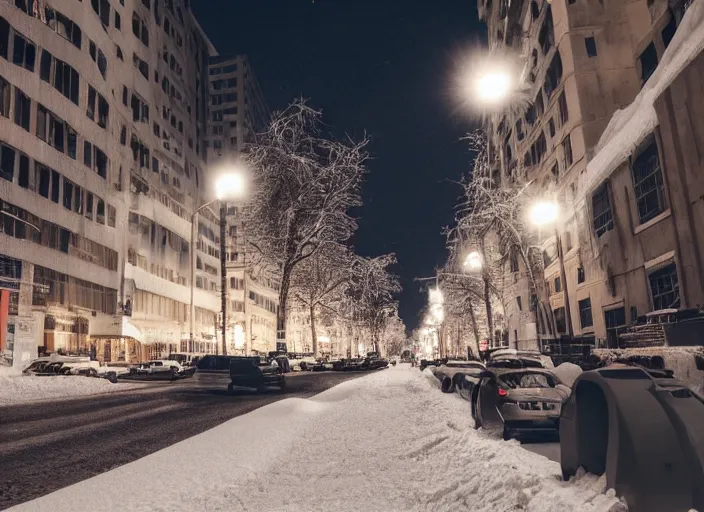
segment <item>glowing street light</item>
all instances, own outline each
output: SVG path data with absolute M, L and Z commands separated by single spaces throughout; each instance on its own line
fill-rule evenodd
M 497 103 L 504 100 L 509 94 L 512 88 L 512 78 L 505 70 L 497 69 L 489 70 L 478 76 L 475 83 L 475 92 L 479 101 L 483 103 Z
M 559 205 L 554 201 L 539 201 L 532 206 L 529 212 L 529 219 L 532 224 L 537 227 L 540 227 L 556 223 L 559 215 Z
M 244 174 L 236 169 L 235 171 L 224 174 L 216 181 L 216 196 L 217 200 L 224 200 L 235 199 L 243 196 L 245 189 L 245 181 Z
M 464 268 L 468 271 L 474 272 L 478 271 L 482 269 L 482 258 L 478 251 L 474 251 L 469 253 L 465 259 L 463 263 Z

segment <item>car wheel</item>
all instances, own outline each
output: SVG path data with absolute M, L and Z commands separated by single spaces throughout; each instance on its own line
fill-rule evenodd
M 478 396 L 474 395 L 471 402 L 471 414 L 474 421 L 474 429 L 477 430 L 482 427 L 482 422 L 478 408 Z
M 442 381 L 441 385 L 441 389 L 443 393 L 449 393 L 453 392 L 453 387 L 452 382 L 449 378 L 445 377 Z
M 109 372 L 107 375 L 107 380 L 112 383 L 115 384 L 117 383 L 117 376 L 116 372 Z

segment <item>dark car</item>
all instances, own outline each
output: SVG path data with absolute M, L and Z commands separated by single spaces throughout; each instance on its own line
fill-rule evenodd
M 520 368 L 489 368 L 477 377 L 466 375 L 460 395 L 466 394 L 468 388 L 471 395 L 471 412 L 475 422 L 475 427 L 500 432 L 506 440 L 528 434 L 557 434 L 559 427 L 559 421 L 562 404 L 567 397 L 558 379 L 548 369 L 518 367 Z
M 242 387 L 253 388 L 259 391 L 263 390 L 268 386 L 274 386 L 279 387 L 282 392 L 286 387 L 286 379 L 280 366 L 274 365 L 267 359 L 258 357 L 232 357 L 230 360 L 230 377 L 231 381 L 228 387 L 228 391 L 232 392 L 235 387 Z
M 354 358 L 346 360 L 343 367 L 343 371 L 364 371 L 369 369 L 369 364 L 367 358 Z

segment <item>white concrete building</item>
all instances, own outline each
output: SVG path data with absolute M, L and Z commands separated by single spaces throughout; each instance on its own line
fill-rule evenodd
M 208 115 L 208 56 L 216 52 L 191 14 L 187 1 L 133 0 L 20 0 L 0 2 L 0 161 L 0 226 L 0 297 L 0 352 L 12 350 L 14 324 L 30 325 L 28 336 L 47 351 L 95 352 L 98 359 L 111 361 L 138 360 L 179 351 L 214 352 L 219 290 L 219 240 L 216 214 L 203 211 L 198 225 L 194 344 L 189 341 L 190 239 L 192 210 L 210 198 L 205 138 Z

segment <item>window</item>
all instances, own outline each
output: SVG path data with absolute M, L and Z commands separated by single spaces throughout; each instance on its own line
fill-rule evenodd
M 131 107 L 133 115 L 133 122 L 142 122 L 149 123 L 149 107 L 146 102 L 134 93 L 133 92 L 131 99 Z
M 663 268 L 650 273 L 648 277 L 652 294 L 654 310 L 658 310 L 672 308 L 679 308 L 680 304 L 679 288 L 677 270 L 675 263 L 671 263 Z
M 8 59 L 9 44 L 10 28 L 9 24 L 4 18 L 0 17 L 0 54 L 4 59 Z
M 531 157 L 533 165 L 539 165 L 543 157 L 547 151 L 547 146 L 546 139 L 543 132 L 541 132 L 540 135 L 536 141 L 531 147 Z
M 214 111 L 212 114 L 212 121 L 215 122 L 222 122 L 223 120 L 223 111 Z
M 592 202 L 593 222 L 596 235 L 600 237 L 606 232 L 612 230 L 614 226 L 610 204 L 609 192 L 607 183 L 604 183 L 595 191 L 592 197 Z
M 555 318 L 556 327 L 558 333 L 566 333 L 566 321 L 565 308 L 561 307 L 553 310 L 553 314 Z
M 97 202 L 96 221 L 101 224 L 105 224 L 105 205 L 104 201 L 100 198 L 96 196 L 97 198 Z
M 513 249 L 510 254 L 510 271 L 513 272 L 517 272 L 519 271 L 519 267 L 518 254 L 517 250 Z
M 107 205 L 107 210 L 108 214 L 107 221 L 108 226 L 114 228 L 116 225 L 116 210 L 113 206 L 109 205 Z
M 568 133 L 563 142 L 563 148 L 565 160 L 565 168 L 566 170 L 572 165 L 573 161 L 573 156 L 571 142 L 571 137 Z
M 84 141 L 84 164 L 88 167 L 96 172 L 102 178 L 106 179 L 107 175 L 108 161 L 107 156 L 101 149 L 87 141 Z
M 107 61 L 105 56 L 103 52 L 91 41 L 90 43 L 89 52 L 93 61 L 97 64 L 99 71 L 104 79 L 106 79 L 107 69 Z
M 580 284 L 584 282 L 585 282 L 585 271 L 583 267 L 578 267 L 577 270 L 577 283 Z
M 548 6 L 543 24 L 539 33 L 538 41 L 541 47 L 543 55 L 547 54 L 550 49 L 554 43 L 554 36 L 553 23 L 550 6 Z
M 658 59 L 656 49 L 654 44 L 652 41 L 638 58 L 641 69 L 641 85 L 643 85 L 654 72 L 658 64 Z
M 561 279 L 559 276 L 554 279 L 554 292 L 557 293 L 561 292 L 562 290 L 561 283 Z
M 152 171 L 155 173 L 159 173 L 159 161 L 156 157 L 152 157 Z
M 74 184 L 68 179 L 64 178 L 63 183 L 63 204 L 64 208 L 70 210 L 72 209 Z
M 213 148 L 217 150 L 221 150 L 223 146 L 223 144 L 222 140 L 214 140 L 213 143 Z
M 45 12 L 46 24 L 58 34 L 73 44 L 80 49 L 82 41 L 82 32 L 79 26 L 70 19 L 61 13 L 49 7 L 45 7 Z
M 29 158 L 24 154 L 20 153 L 19 164 L 18 185 L 24 188 L 29 188 L 30 184 L 29 179 L 30 179 L 29 175 L 30 173 L 29 169 L 30 165 Z
M 556 52 L 546 72 L 544 87 L 545 93 L 548 99 L 550 98 L 555 89 L 559 86 L 563 71 L 562 63 L 559 51 Z
M 516 302 L 518 310 L 521 311 L 522 311 L 522 300 L 521 296 L 517 296 L 516 298 Z
M 15 86 L 15 108 L 14 123 L 29 132 L 30 126 L 30 121 L 31 101 L 29 97 L 23 93 L 24 92 Z
M 52 169 L 51 172 L 51 199 L 54 203 L 59 204 L 60 179 L 60 174 L 56 171 Z
M 655 217 L 665 209 L 664 187 L 657 146 L 655 139 L 652 136 L 649 145 L 637 157 L 632 164 L 632 171 L 637 205 L 640 222 L 643 223 Z
M 40 76 L 42 80 L 52 84 L 55 88 L 71 101 L 77 105 L 79 104 L 79 76 L 76 70 L 69 65 L 51 55 L 45 48 L 42 52 L 40 67 Z
M 117 58 L 123 61 L 124 61 L 124 57 L 123 52 L 119 45 L 116 45 L 116 54 Z
M 114 25 L 116 29 L 121 31 L 121 19 L 120 15 L 117 11 L 115 12 Z
M 145 79 L 149 80 L 149 68 L 147 62 L 139 58 L 135 52 L 133 55 L 133 61 L 134 67 L 138 69 Z
M 132 27 L 133 33 L 145 46 L 149 47 L 149 36 L 147 24 L 138 16 L 136 12 L 133 12 L 132 23 Z
M 672 40 L 674 36 L 677 29 L 677 22 L 675 18 L 674 13 L 670 12 L 670 18 L 666 26 L 662 30 L 661 34 L 665 48 L 667 48 Z
M 11 182 L 13 181 L 15 161 L 16 150 L 8 145 L 0 144 L 0 177 Z
M 597 51 L 596 42 L 594 37 L 587 37 L 583 40 L 585 41 L 585 46 L 588 58 L 589 57 L 593 57 L 597 56 Z
M 92 7 L 94 11 L 99 17 L 102 23 L 106 27 L 110 25 L 110 5 L 108 0 L 91 0 Z
M 604 312 L 606 330 L 607 332 L 608 348 L 618 348 L 618 327 L 626 325 L 625 312 L 625 307 L 620 308 L 614 309 Z
M 94 197 L 92 193 L 87 191 L 86 198 L 85 213 L 85 217 L 92 221 L 93 218 L 93 209 Z
M 549 120 L 548 125 L 550 137 L 554 137 L 556 132 L 555 123 L 554 124 L 554 119 L 551 117 Z
M 579 311 L 581 327 L 583 329 L 593 326 L 593 322 L 591 306 L 591 301 L 589 297 L 578 302 Z
M 35 180 L 38 184 L 38 193 L 45 198 L 49 199 L 51 179 L 51 173 L 50 169 L 35 161 Z
M 567 123 L 568 117 L 568 109 L 565 95 L 564 90 L 560 95 L 558 99 L 559 114 L 560 124 L 563 125 Z
M 34 73 L 36 51 L 36 45 L 23 37 L 23 36 L 16 32 L 15 31 L 14 38 L 13 63 L 26 69 Z

